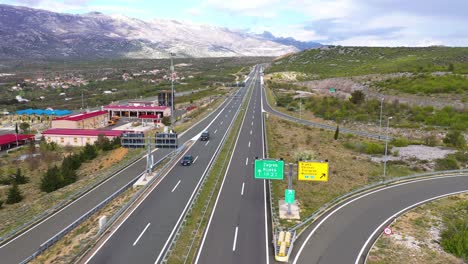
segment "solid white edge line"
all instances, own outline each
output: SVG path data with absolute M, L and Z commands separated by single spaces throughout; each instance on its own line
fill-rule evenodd
M 244 192 L 244 190 L 245 182 L 242 183 L 241 196 L 243 196 Z
M 181 181 L 180 179 L 172 190 L 171 192 L 174 192 L 176 188 L 177 188 Z
M 467 177 L 467 175 L 455 175 L 451 176 L 447 176 L 443 178 L 438 177 L 434 178 L 430 178 L 417 180 L 408 182 L 405 182 L 390 186 L 372 191 L 373 192 L 366 193 L 361 196 L 359 196 L 345 203 L 334 210 L 318 223 L 314 228 L 309 234 L 302 244 L 296 255 L 294 259 L 293 264 L 296 264 L 299 257 L 303 250 L 305 246 L 308 242 L 310 238 L 323 223 L 330 217 L 342 208 L 355 201 L 377 192 L 400 186 L 423 181 L 435 180 L 444 179 L 455 177 Z
M 233 250 L 234 252 L 236 248 L 237 235 L 238 233 L 238 226 L 236 226 L 234 238 L 232 251 Z
M 408 206 L 394 214 L 390 217 L 383 221 L 382 224 L 377 227 L 369 237 L 361 249 L 356 259 L 355 264 L 358 264 L 361 257 L 365 249 L 369 243 L 375 235 L 381 228 L 393 218 L 397 217 L 398 216 L 406 211 L 410 209 L 418 206 L 427 202 L 441 198 L 452 195 L 468 192 L 468 189 L 462 191 L 454 192 L 441 195 L 424 200 Z
M 214 216 L 220 196 L 222 192 L 226 178 L 226 176 L 228 172 L 234 155 L 234 151 L 233 151 L 230 158 L 229 162 L 224 175 L 222 183 L 218 192 L 218 194 L 209 220 L 199 248 L 198 251 L 197 256 L 194 263 L 197 264 L 201 255 L 206 238 L 210 228 L 211 222 Z M 242 119 L 241 127 L 238 133 L 235 144 L 233 149 L 235 150 L 242 130 L 247 113 L 247 110 L 244 114 L 243 121 Z M 251 100 L 250 98 L 247 108 L 250 104 Z
M 133 244 L 134 247 L 138 242 L 147 229 L 150 225 L 152 223 L 148 223 L 146 226 L 137 238 Z
M 196 156 L 196 157 L 192 163 L 193 165 L 195 163 L 199 156 Z
M 269 253 L 268 224 L 267 203 L 267 197 L 266 192 L 267 194 L 266 187 L 266 180 L 263 180 L 264 184 L 264 206 L 265 226 L 265 250 L 266 264 L 269 264 Z M 261 115 L 262 141 L 262 157 L 265 158 L 265 147 L 264 149 L 265 143 L 265 137 L 264 139 L 265 133 L 264 123 L 263 112 L 263 106 L 262 106 L 260 114 Z M 260 89 L 261 101 L 263 101 L 262 92 L 262 86 L 260 83 Z

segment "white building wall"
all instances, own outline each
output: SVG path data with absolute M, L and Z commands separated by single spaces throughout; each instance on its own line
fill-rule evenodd
M 82 147 L 86 145 L 87 143 L 92 145 L 93 144 L 97 141 L 98 136 L 87 136 L 65 135 L 45 135 L 45 138 L 47 142 L 54 142 L 59 145 L 62 146 L 66 146 L 68 145 L 76 147 Z M 115 137 L 109 136 L 107 137 L 111 140 Z

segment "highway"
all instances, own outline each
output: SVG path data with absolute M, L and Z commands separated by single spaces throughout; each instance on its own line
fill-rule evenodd
M 174 165 L 165 177 L 158 183 L 157 188 L 151 191 L 147 197 L 131 211 L 131 213 L 104 241 L 84 262 L 89 263 L 155 263 L 160 262 L 185 214 L 210 166 L 221 147 L 222 139 L 227 136 L 228 129 L 233 123 L 237 114 L 240 110 L 241 103 L 250 85 L 248 83 L 245 88 L 241 88 L 238 93 L 221 111 L 206 128 L 210 133 L 210 141 L 203 141 L 197 140 L 186 153 L 194 156 L 194 163 L 189 166 L 182 166 L 178 163 Z
M 228 167 L 225 175 L 206 229 L 196 258 L 195 263 L 206 264 L 254 263 L 258 264 L 269 263 L 269 236 L 266 191 L 266 184 L 264 180 L 254 180 L 253 175 L 253 162 L 256 157 L 260 158 L 264 157 L 263 144 L 264 145 L 261 100 L 261 93 L 260 78 L 255 78 L 255 87 L 242 123 Z
M 146 166 L 146 160 L 144 157 L 113 176 L 90 191 L 86 194 L 40 222 L 21 234 L 10 240 L 0 246 L 0 256 L 1 262 L 7 264 L 14 263 L 18 263 L 25 259 L 35 252 L 42 244 L 69 225 L 81 216 L 93 208 L 103 200 L 122 187 L 134 179 L 144 171 Z M 182 144 L 199 134 L 202 130 L 206 128 L 213 118 L 226 109 L 227 105 L 232 105 L 232 98 L 229 98 L 207 117 L 195 125 L 185 133 L 179 137 L 179 143 Z M 154 151 L 155 160 L 160 159 L 170 151 L 168 149 Z M 219 135 L 214 134 L 215 140 Z M 231 109 L 231 114 L 235 113 Z M 223 133 L 220 129 L 219 133 Z
M 308 264 L 316 263 L 325 264 L 348 263 L 364 263 L 368 251 L 377 237 L 382 233 L 384 228 L 392 222 L 397 216 L 413 207 L 435 198 L 439 198 L 451 194 L 468 191 L 468 173 L 453 176 L 447 176 L 440 178 L 421 179 L 414 181 L 402 183 L 365 193 L 348 201 L 344 201 L 318 219 L 309 227 L 304 232 L 296 242 L 292 255 L 293 263 Z

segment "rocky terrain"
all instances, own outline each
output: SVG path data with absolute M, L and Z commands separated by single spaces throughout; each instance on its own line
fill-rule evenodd
M 175 52 L 178 56 L 187 57 L 221 57 L 244 56 L 277 56 L 300 50 L 296 46 L 303 47 L 311 44 L 295 42 L 290 39 L 276 38 L 270 34 L 262 35 L 249 34 L 215 26 L 195 24 L 171 20 L 156 19 L 151 21 L 145 21 L 118 15 L 110 16 L 95 12 L 82 15 L 74 15 L 57 13 L 41 10 L 0 4 L 0 59 L 36 58 L 41 59 L 74 58 L 84 59 L 89 58 L 167 58 L 170 52 Z

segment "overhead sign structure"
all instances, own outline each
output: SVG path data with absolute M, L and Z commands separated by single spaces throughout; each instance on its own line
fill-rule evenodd
M 283 180 L 284 174 L 284 161 L 282 160 L 263 160 L 257 159 L 254 163 L 254 178 L 256 179 L 279 180 Z
M 298 164 L 298 179 L 302 181 L 328 181 L 329 167 L 329 166 L 328 162 L 304 162 L 300 161 Z
M 285 192 L 285 203 L 289 204 L 293 204 L 295 200 L 295 190 L 290 189 L 286 189 Z

